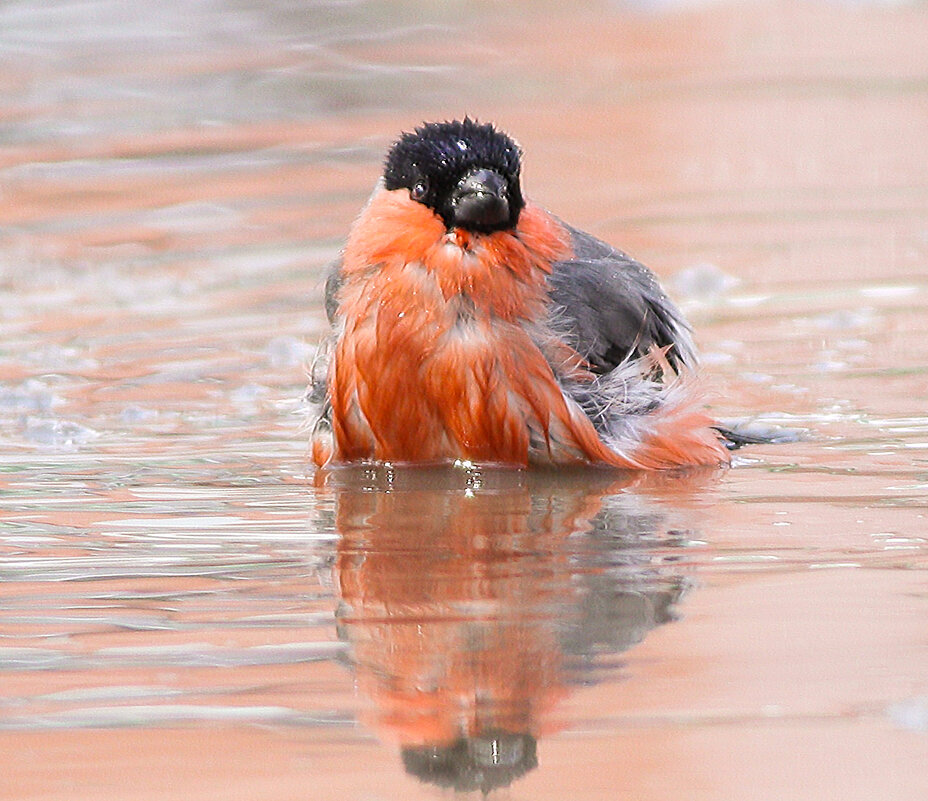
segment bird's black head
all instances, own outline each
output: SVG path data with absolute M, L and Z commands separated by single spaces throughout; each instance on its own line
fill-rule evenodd
M 390 150 L 385 163 L 384 182 L 388 190 L 407 189 L 412 199 L 430 208 L 442 218 L 449 230 L 456 227 L 483 232 L 514 228 L 524 204 L 520 183 L 520 149 L 507 135 L 491 126 L 466 118 L 462 121 L 423 124 L 411 133 L 404 133 Z
M 463 737 L 448 745 L 434 746 L 428 745 L 403 747 L 402 758 L 407 772 L 425 782 L 465 792 L 480 790 L 485 796 L 494 789 L 509 786 L 513 781 L 537 767 L 537 743 L 535 737 L 526 733 L 511 733 L 500 730 L 491 730 L 469 737 Z

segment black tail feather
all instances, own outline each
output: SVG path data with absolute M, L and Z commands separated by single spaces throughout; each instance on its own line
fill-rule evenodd
M 735 450 L 747 445 L 762 445 L 795 442 L 804 438 L 806 432 L 800 429 L 792 429 L 774 425 L 755 422 L 732 421 L 719 424 L 713 427 L 720 435 L 726 448 L 730 450 Z

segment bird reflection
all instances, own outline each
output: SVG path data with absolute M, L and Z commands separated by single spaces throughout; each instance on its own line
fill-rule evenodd
M 594 682 L 610 669 L 609 658 L 639 642 L 649 630 L 671 619 L 672 608 L 687 586 L 684 575 L 668 566 L 667 549 L 686 541 L 686 534 L 669 527 L 667 499 L 692 497 L 692 485 L 714 480 L 711 476 L 618 478 L 611 472 L 556 473 L 459 469 L 398 469 L 371 467 L 338 470 L 327 477 L 336 498 L 336 528 L 340 535 L 335 564 L 339 637 L 348 642 L 359 690 L 373 702 L 367 722 L 383 735 L 399 742 L 406 771 L 424 781 L 461 791 L 503 788 L 538 765 L 537 738 L 558 728 L 552 712 L 574 684 Z

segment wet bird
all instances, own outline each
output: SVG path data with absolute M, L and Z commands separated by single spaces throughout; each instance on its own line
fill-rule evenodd
M 696 360 L 690 327 L 648 268 L 608 244 L 563 222 L 522 195 L 520 146 L 495 126 L 467 119 L 426 124 L 400 136 L 387 155 L 383 175 L 350 232 L 348 240 L 326 283 L 326 309 L 334 330 L 310 394 L 321 406 L 312 433 L 312 456 L 317 465 L 372 460 L 400 463 L 467 462 L 524 466 L 539 464 L 599 464 L 634 470 L 727 464 L 729 439 L 699 407 L 691 376 Z

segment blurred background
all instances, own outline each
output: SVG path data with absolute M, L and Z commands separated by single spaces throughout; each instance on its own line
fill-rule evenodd
M 728 2 L 366 2 L 362 0 L 10 0 L 0 3 L 0 617 L 0 750 L 6 756 L 0 798 L 425 798 L 512 785 L 504 798 L 921 799 L 928 796 L 928 653 L 925 648 L 928 486 L 928 4 L 839 0 Z M 429 478 L 391 497 L 393 477 L 362 475 L 334 488 L 314 486 L 301 427 L 305 369 L 327 327 L 320 303 L 323 274 L 378 176 L 386 147 L 421 121 L 469 115 L 500 125 L 523 145 L 525 192 L 538 203 L 650 264 L 694 322 L 714 414 L 760 418 L 810 431 L 805 442 L 744 452 L 731 472 L 705 480 L 632 483 Z M 395 532 L 418 534 L 420 574 L 438 582 L 421 598 L 396 576 Z M 485 645 L 469 668 L 435 667 L 443 655 L 478 636 L 455 628 L 465 607 Z M 454 691 L 472 682 L 496 701 L 461 711 Z M 443 727 L 485 714 L 486 726 L 452 736 Z M 469 568 L 444 572 L 444 558 L 465 553 Z M 484 543 L 501 534 L 513 538 L 501 556 Z M 410 703 L 433 711 L 410 723 Z M 453 627 L 422 634 L 423 619 Z M 440 508 L 441 527 L 421 527 Z

